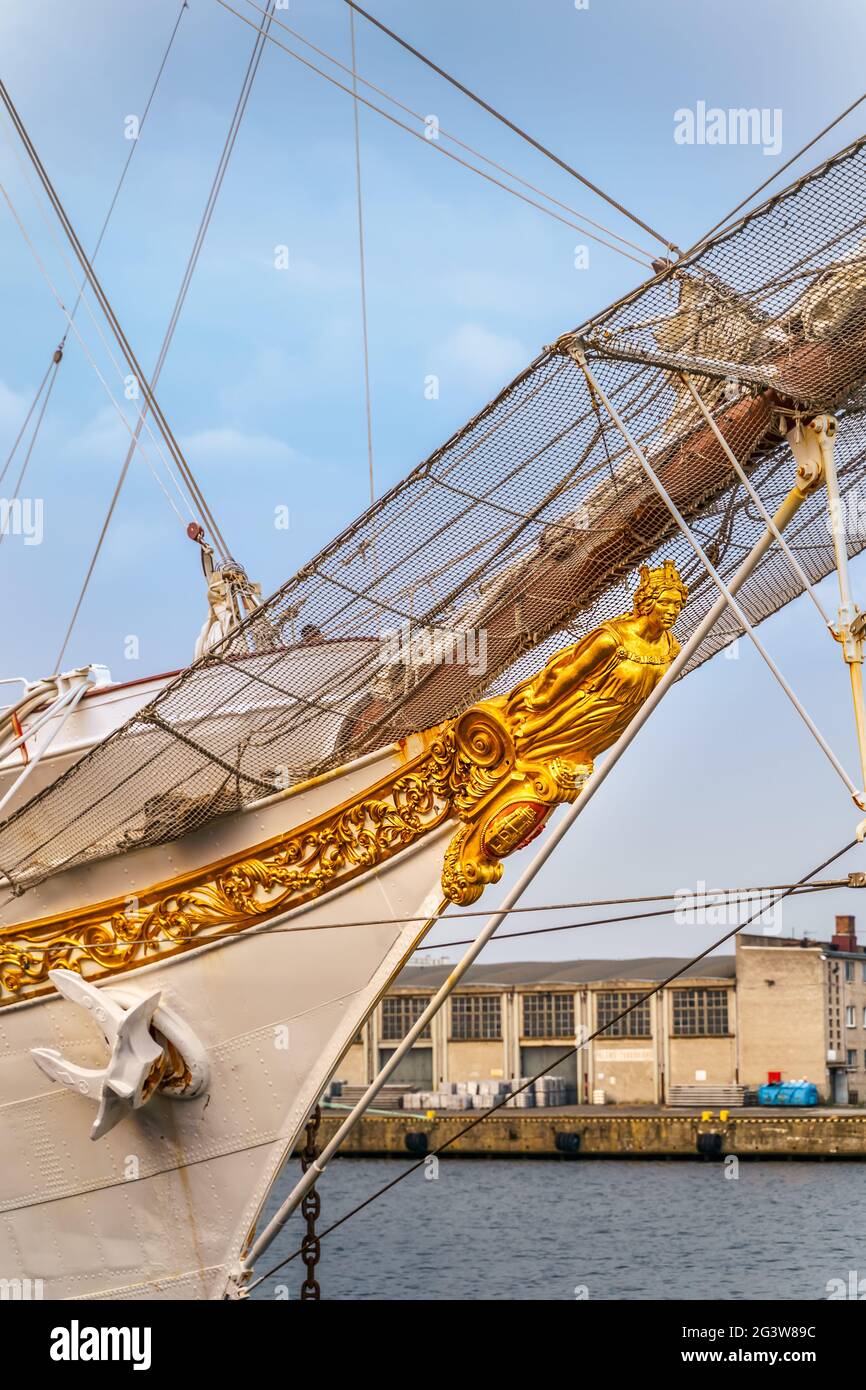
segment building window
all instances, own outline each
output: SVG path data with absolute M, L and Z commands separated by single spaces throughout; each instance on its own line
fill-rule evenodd
M 452 997 L 451 1008 L 451 1038 L 455 1040 L 497 1040 L 501 1038 L 501 999 L 499 995 L 487 994 L 457 994 Z
M 529 1038 L 572 1038 L 575 1034 L 575 1000 L 573 994 L 564 992 L 525 993 L 522 997 L 523 1007 L 523 1036 Z
M 856 1051 L 852 1049 L 847 1049 L 847 1066 L 855 1069 L 857 1062 L 857 1055 Z
M 845 962 L 845 978 L 846 982 L 852 982 L 854 979 L 854 973 L 855 963 L 849 960 Z
M 862 978 L 864 983 L 866 983 L 866 961 L 862 965 Z
M 728 991 L 724 989 L 673 989 L 673 1035 L 678 1036 L 719 1036 L 728 1034 Z
M 848 1005 L 845 1010 L 846 1020 L 846 1026 L 852 1028 L 856 1026 L 855 1009 L 854 1005 Z
M 649 997 L 637 992 L 615 991 L 597 992 L 597 1027 L 604 1030 L 608 1037 L 651 1037 Z M 615 1022 L 611 1022 L 624 1010 L 636 1005 L 632 1012 Z
M 396 995 L 385 997 L 382 1002 L 382 1039 L 391 1041 L 402 1039 L 417 1020 L 430 1001 L 427 996 L 408 996 Z M 420 1034 L 420 1038 L 431 1038 L 429 1025 Z

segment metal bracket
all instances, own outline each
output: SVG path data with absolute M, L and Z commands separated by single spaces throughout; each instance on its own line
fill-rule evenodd
M 864 634 L 866 618 L 854 601 L 849 578 L 845 521 L 835 462 L 835 442 L 838 421 L 831 415 L 823 414 L 815 417 L 788 434 L 788 443 L 801 469 L 822 467 L 826 480 L 829 518 L 839 589 L 839 602 L 836 627 L 832 633 L 841 646 L 844 659 L 849 669 L 856 731 L 863 785 L 866 789 L 866 701 L 863 688 Z M 866 790 L 853 798 L 861 810 L 866 808 Z M 866 820 L 857 827 L 857 840 L 866 839 Z

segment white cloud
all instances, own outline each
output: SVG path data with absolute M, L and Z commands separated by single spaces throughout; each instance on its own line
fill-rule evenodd
M 70 431 L 66 436 L 65 447 L 70 457 L 83 463 L 92 462 L 96 463 L 115 462 L 119 466 L 131 440 L 131 434 L 112 405 L 107 405 L 98 410 L 80 429 Z M 142 443 L 152 458 L 156 456 L 152 441 L 145 428 L 142 434 Z
M 256 352 L 243 369 L 221 387 L 218 398 L 219 408 L 232 415 L 259 414 L 289 400 L 303 402 L 305 406 L 324 397 L 330 402 L 333 397 L 335 360 L 345 360 L 349 353 L 356 366 L 356 388 L 360 390 L 361 352 L 361 332 L 359 322 L 349 317 L 329 316 L 320 320 L 299 348 L 265 347 Z
M 200 460 L 205 463 L 226 461 L 235 463 L 254 464 L 259 463 L 268 464 L 276 462 L 287 464 L 297 462 L 299 456 L 287 443 L 273 436 L 262 434 L 249 434 L 232 427 L 214 427 L 199 431 L 183 438 L 182 443 L 184 453 L 191 459 Z
M 15 392 L 2 381 L 0 381 L 0 431 L 5 440 L 8 436 L 10 448 L 23 422 L 30 404 L 25 397 Z
M 435 371 L 439 362 L 443 376 L 446 370 L 458 372 L 464 381 L 474 385 L 489 387 L 504 384 L 527 364 L 532 355 L 516 337 L 496 333 L 476 323 L 465 323 L 449 336 L 431 360 L 431 366 Z
M 443 297 L 466 313 L 495 313 L 507 308 L 512 316 L 518 313 L 531 314 L 538 306 L 538 287 L 531 277 L 471 267 L 461 268 L 449 268 L 437 278 Z
M 43 427 L 44 450 L 56 457 L 81 465 L 94 464 L 99 477 L 105 473 L 105 463 L 120 465 L 131 441 L 131 433 L 112 405 L 106 404 L 78 427 L 59 416 L 46 421 Z M 213 426 L 186 434 L 180 440 L 182 449 L 190 458 L 202 463 L 227 461 L 241 463 L 249 466 L 297 463 L 301 456 L 283 440 L 265 433 L 248 433 L 233 427 Z M 0 379 L 0 438 L 8 439 L 10 447 L 24 419 L 31 401 L 16 393 Z M 142 429 L 141 445 L 154 467 L 163 474 L 160 455 L 170 461 L 170 453 L 154 421 L 148 417 L 149 428 Z M 130 406 L 124 416 L 132 428 L 135 423 L 135 417 Z

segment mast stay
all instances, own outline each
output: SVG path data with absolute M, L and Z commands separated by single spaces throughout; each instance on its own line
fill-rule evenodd
M 613 420 L 598 409 L 601 389 L 719 576 L 727 585 L 766 527 L 731 460 L 732 452 L 768 514 L 780 506 L 791 484 L 787 432 L 818 414 L 834 412 L 838 420 L 836 456 L 840 499 L 851 501 L 866 468 L 866 444 L 860 424 L 866 397 L 866 138 L 860 139 L 601 315 L 547 348 L 496 398 L 275 592 L 232 634 L 162 691 L 153 703 L 0 825 L 0 867 L 19 891 L 68 866 L 172 837 L 173 822 L 158 809 L 181 797 L 186 830 L 224 812 L 225 768 L 235 768 L 236 809 L 316 775 L 455 715 L 482 696 L 509 690 L 556 650 L 623 611 L 636 566 L 673 560 L 691 590 L 682 628 L 686 641 L 714 605 L 715 583 Z M 737 598 L 752 627 L 804 591 L 785 553 L 776 548 L 764 556 Z M 837 564 L 822 502 L 811 495 L 787 533 L 787 546 L 812 587 Z M 735 640 L 744 629 L 736 611 L 728 609 L 694 652 L 683 675 Z M 580 344 L 596 386 L 576 369 L 571 352 Z M 865 528 L 846 537 L 849 556 L 866 546 Z

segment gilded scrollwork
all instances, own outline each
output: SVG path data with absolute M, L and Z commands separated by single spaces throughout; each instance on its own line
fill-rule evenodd
M 139 965 L 165 952 L 187 948 L 201 939 L 241 930 L 304 902 L 384 862 L 451 817 L 461 822 L 445 853 L 441 882 L 446 899 L 459 905 L 472 903 L 503 874 L 502 860 L 537 836 L 557 804 L 574 801 L 592 771 L 594 757 L 614 743 L 680 651 L 671 630 L 688 596 L 674 565 L 668 561 L 658 570 L 643 568 L 631 613 L 602 624 L 577 643 L 556 653 L 540 673 L 516 686 L 509 694 L 483 701 L 426 735 L 426 750 L 394 775 L 305 825 L 221 863 L 152 889 L 133 902 L 121 900 L 59 918 L 0 930 L 0 1004 L 47 986 L 48 970 L 57 967 L 99 975 Z
M 668 560 L 657 570 L 642 567 L 631 613 L 601 624 L 577 643 L 556 653 L 541 672 L 518 685 L 507 695 L 479 703 L 455 720 L 449 734 L 454 752 L 447 779 L 454 814 L 464 823 L 446 850 L 442 883 L 447 898 L 461 906 L 477 901 L 486 885 L 498 881 L 503 872 L 502 859 L 534 838 L 543 827 L 555 805 L 574 801 L 593 769 L 593 759 L 616 740 L 673 661 L 680 648 L 671 630 L 688 596 L 674 564 Z
M 45 985 L 49 969 L 62 968 L 97 975 L 143 963 L 164 951 L 187 946 L 202 937 L 238 930 L 321 894 L 330 886 L 380 864 L 439 824 L 449 813 L 449 800 L 437 788 L 432 772 L 439 754 L 427 752 L 389 781 L 279 839 L 259 847 L 228 864 L 191 875 L 139 897 L 76 913 L 60 922 L 30 924 L 0 932 L 0 1002 L 10 1002 L 31 987 Z

